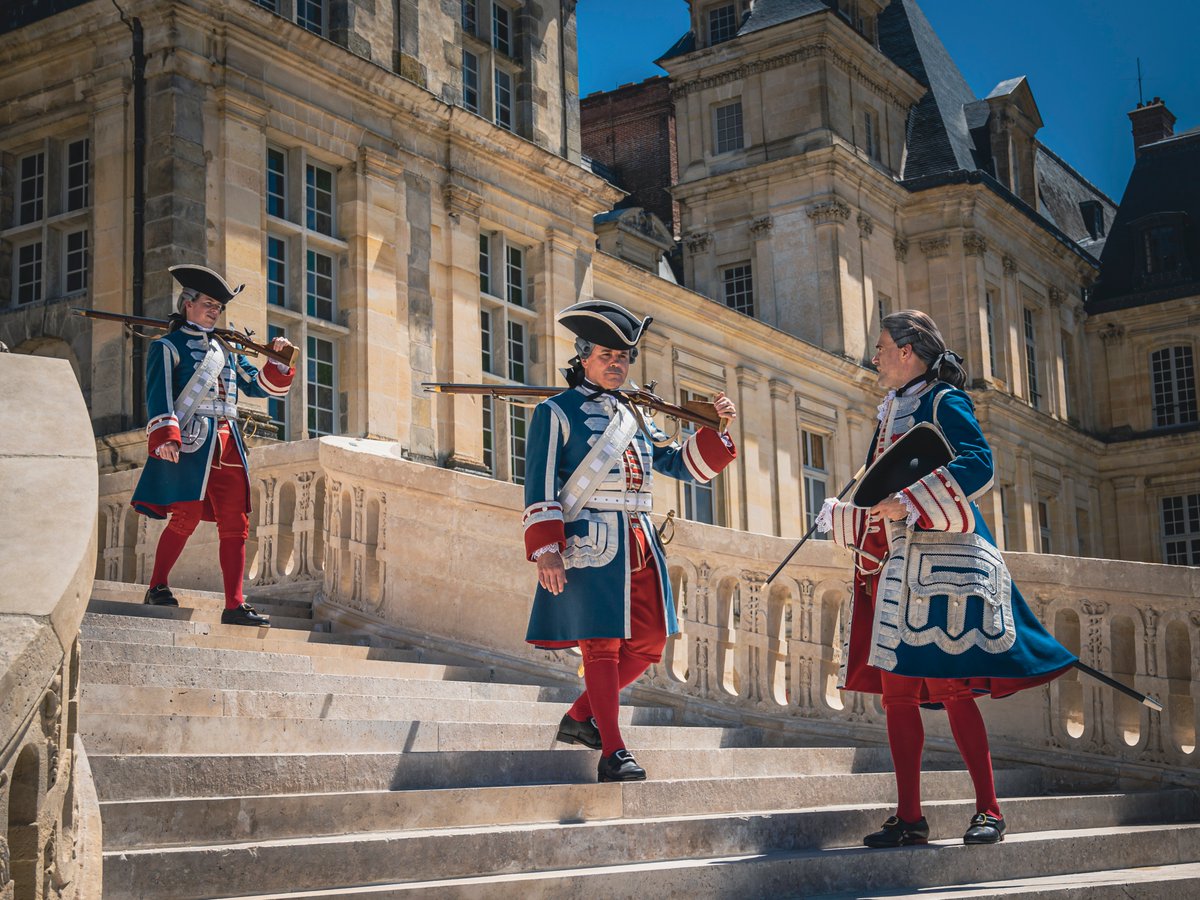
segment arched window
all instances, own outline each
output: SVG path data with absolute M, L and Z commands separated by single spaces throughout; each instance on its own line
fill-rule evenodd
M 1192 346 L 1182 345 L 1157 350 L 1151 354 L 1152 391 L 1154 427 L 1159 428 L 1196 423 L 1198 419 L 1197 397 Z

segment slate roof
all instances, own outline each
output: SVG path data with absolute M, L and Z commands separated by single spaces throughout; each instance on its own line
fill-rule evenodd
M 1200 180 L 1195 176 L 1200 169 L 1200 129 L 1194 129 L 1142 147 L 1136 160 L 1102 254 L 1100 279 L 1091 292 L 1087 306 L 1090 314 L 1148 304 L 1200 293 Z M 1137 248 L 1142 236 L 1141 220 L 1159 213 L 1182 213 L 1184 217 L 1182 257 L 1183 269 L 1173 277 L 1152 281 L 1142 278 Z
M 0 35 L 9 32 L 81 5 L 89 0 L 9 0 L 0 5 Z
M 1117 206 L 1113 201 L 1039 141 L 1036 146 L 1036 166 L 1038 186 L 1038 212 L 1054 224 L 1065 234 L 1085 249 L 1093 256 L 1099 258 L 1117 212 Z M 1092 237 L 1084 218 L 1083 205 L 1090 201 L 1098 202 L 1102 208 L 1105 233 L 1097 238 Z

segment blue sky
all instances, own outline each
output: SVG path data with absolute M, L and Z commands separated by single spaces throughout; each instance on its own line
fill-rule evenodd
M 1116 201 L 1120 200 L 1134 159 L 1127 114 L 1138 102 L 1137 57 L 1141 57 L 1144 97 L 1161 96 L 1176 117 L 1176 133 L 1200 125 L 1200 68 L 1195 61 L 1195 42 L 1200 30 L 1200 2 L 1190 0 L 919 0 L 922 8 L 977 96 L 985 96 L 997 82 L 1019 75 L 1027 76 L 1044 122 L 1038 138 Z M 653 62 L 689 28 L 687 0 L 582 0 L 577 4 L 581 95 L 664 73 Z

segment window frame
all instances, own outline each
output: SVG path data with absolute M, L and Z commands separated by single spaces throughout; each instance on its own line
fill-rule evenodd
M 748 259 L 719 267 L 718 273 L 721 279 L 722 293 L 721 300 L 726 307 L 749 317 L 755 318 L 755 298 L 753 278 L 753 261 Z M 740 283 L 745 283 L 741 289 L 736 286 Z M 748 297 L 748 302 L 743 298 Z
M 826 430 L 813 427 L 803 421 L 800 426 L 801 476 L 800 482 L 801 494 L 800 508 L 803 512 L 803 523 L 806 531 L 813 526 L 824 502 L 830 495 L 832 472 L 829 467 L 830 453 L 834 435 Z M 820 452 L 822 467 L 818 467 L 813 459 L 812 449 L 816 441 L 820 441 Z M 810 492 L 810 485 L 822 484 L 821 500 L 817 503 Z M 829 540 L 831 536 L 826 533 L 814 533 L 813 538 L 820 540 Z
M 727 495 L 727 485 L 723 470 L 705 485 L 683 479 L 678 480 L 679 489 L 678 506 L 681 518 L 704 524 L 726 527 L 728 518 Z M 702 390 L 686 387 L 679 390 L 681 404 L 695 400 L 709 402 L 721 388 Z M 679 436 L 681 442 L 687 440 L 700 429 L 693 423 L 681 422 Z M 702 499 L 706 499 L 710 518 L 706 519 L 698 515 Z
M 717 104 L 712 107 L 712 138 L 713 156 L 719 156 L 738 152 L 745 149 L 745 127 L 743 106 L 740 97 Z M 725 141 L 723 127 L 722 114 L 736 112 L 736 146 Z
M 1200 566 L 1200 491 L 1187 493 L 1164 495 L 1159 498 L 1159 549 L 1163 564 L 1174 565 Z M 1179 501 L 1179 513 L 1184 529 L 1180 534 L 1168 535 L 1167 504 L 1172 501 Z M 1172 544 L 1182 544 L 1182 562 L 1177 555 L 1180 551 L 1172 550 Z
M 1200 400 L 1197 389 L 1195 346 L 1188 342 L 1155 347 L 1148 353 L 1151 429 L 1156 430 L 1191 425 L 1200 422 Z M 1167 368 L 1163 371 L 1156 360 L 1159 356 L 1166 360 Z M 1180 357 L 1186 355 L 1187 372 L 1182 368 Z M 1168 376 L 1160 380 L 1160 372 Z

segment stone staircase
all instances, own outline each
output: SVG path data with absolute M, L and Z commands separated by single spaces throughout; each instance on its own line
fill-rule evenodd
M 615 897 L 902 897 L 1165 898 L 1200 896 L 1200 803 L 1190 790 L 1120 791 L 1087 778 L 1032 768 L 997 769 L 998 787 L 1013 831 L 1001 846 L 965 848 L 959 839 L 973 811 L 971 784 L 954 756 L 927 753 L 926 812 L 937 840 L 929 847 L 870 852 L 859 841 L 891 812 L 894 792 L 887 748 L 816 739 L 806 745 L 782 745 L 778 732 L 677 722 L 668 708 L 626 706 L 622 730 L 652 780 L 628 785 L 595 784 L 596 753 L 554 743 L 555 725 L 578 688 L 453 657 L 432 647 L 404 647 L 369 635 L 331 632 L 313 621 L 311 603 L 299 600 L 252 601 L 274 619 L 271 630 L 219 625 L 220 596 L 181 590 L 179 610 L 141 606 L 143 587 L 97 581 L 83 628 L 80 724 L 103 809 L 105 898 L 184 898 Z

